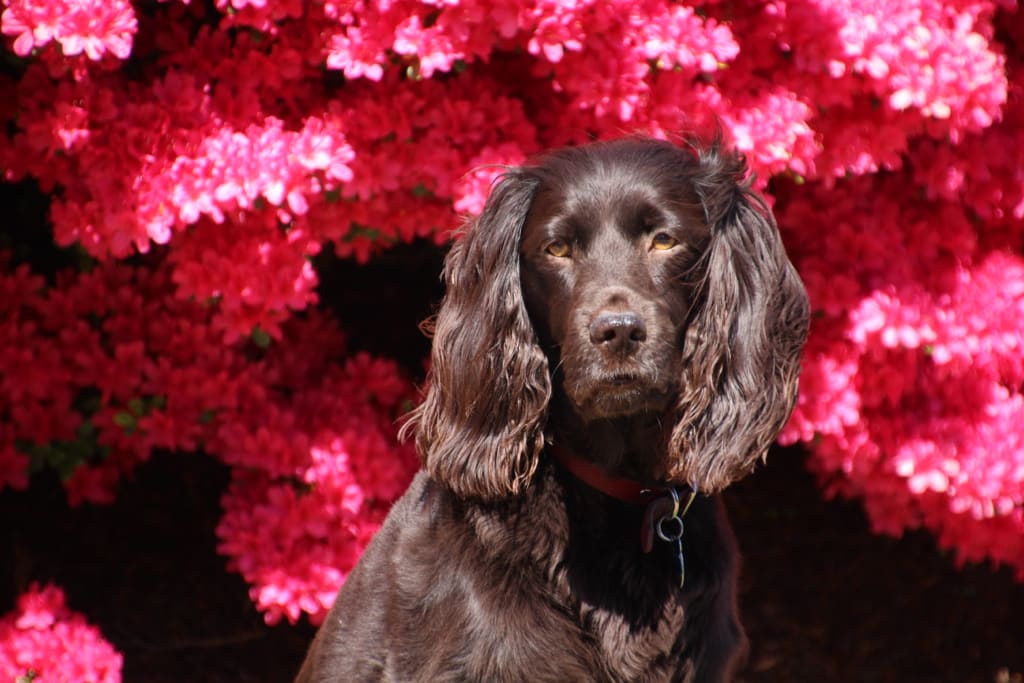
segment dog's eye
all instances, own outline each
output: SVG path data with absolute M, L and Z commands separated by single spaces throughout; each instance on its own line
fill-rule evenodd
M 546 246 L 546 252 L 551 255 L 560 258 L 564 258 L 569 256 L 571 252 L 570 244 L 562 240 L 555 240 Z
M 663 232 L 656 233 L 652 239 L 651 248 L 655 250 L 666 250 L 670 249 L 678 244 L 678 241 L 673 237 L 667 233 Z

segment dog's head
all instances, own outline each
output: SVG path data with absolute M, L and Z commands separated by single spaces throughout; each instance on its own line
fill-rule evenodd
M 718 490 L 750 470 L 765 453 L 792 410 L 808 321 L 807 294 L 786 255 L 768 208 L 746 185 L 744 160 L 713 145 L 705 150 L 641 138 L 556 151 L 534 165 L 508 171 L 495 187 L 482 213 L 450 251 L 445 266 L 446 295 L 436 319 L 431 372 L 426 399 L 414 414 L 418 447 L 426 469 L 460 496 L 491 499 L 519 493 L 533 476 L 544 444 L 550 404 L 554 395 L 580 425 L 643 420 L 664 426 L 651 464 L 663 482 L 692 483 L 705 492 Z

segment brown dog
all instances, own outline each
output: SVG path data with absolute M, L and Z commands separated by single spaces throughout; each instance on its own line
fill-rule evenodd
M 445 263 L 447 292 L 437 317 L 428 394 L 411 421 L 424 467 L 345 583 L 296 680 L 301 683 L 369 681 L 717 681 L 729 679 L 745 644 L 735 605 L 736 549 L 717 491 L 749 472 L 773 441 L 792 410 L 808 323 L 808 301 L 765 204 L 744 184 L 744 161 L 714 145 L 705 151 L 642 138 L 559 151 L 502 176 L 481 215 L 453 247 Z

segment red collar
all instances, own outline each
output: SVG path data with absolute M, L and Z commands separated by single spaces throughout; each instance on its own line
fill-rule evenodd
M 655 536 L 667 542 L 675 542 L 679 567 L 680 589 L 685 582 L 685 569 L 680 539 L 683 533 L 682 517 L 686 515 L 697 494 L 696 489 L 691 487 L 688 500 L 680 510 L 679 490 L 671 486 L 653 489 L 645 487 L 633 480 L 612 476 L 599 466 L 553 444 L 549 450 L 555 460 L 571 474 L 592 488 L 610 497 L 632 504 L 644 506 L 641 525 L 641 546 L 644 553 L 652 552 Z M 677 526 L 667 531 L 662 526 L 673 520 Z
M 653 488 L 646 487 L 633 480 L 610 475 L 603 468 L 572 453 L 556 445 L 551 445 L 550 451 L 557 462 L 574 476 L 592 488 L 620 501 L 644 506 L 669 491 L 669 487 Z

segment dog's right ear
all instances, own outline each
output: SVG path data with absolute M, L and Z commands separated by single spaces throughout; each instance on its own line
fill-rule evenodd
M 519 247 L 523 228 L 538 181 L 525 171 L 513 169 L 502 176 L 493 190 L 480 216 L 469 224 L 464 236 L 454 243 L 445 261 L 444 274 L 446 293 L 436 318 L 428 387 L 424 402 L 414 411 L 407 428 L 415 429 L 417 448 L 426 471 L 460 497 L 491 500 L 520 493 L 530 481 L 538 465 L 551 387 L 546 357 L 539 346 L 523 300 L 520 280 Z

